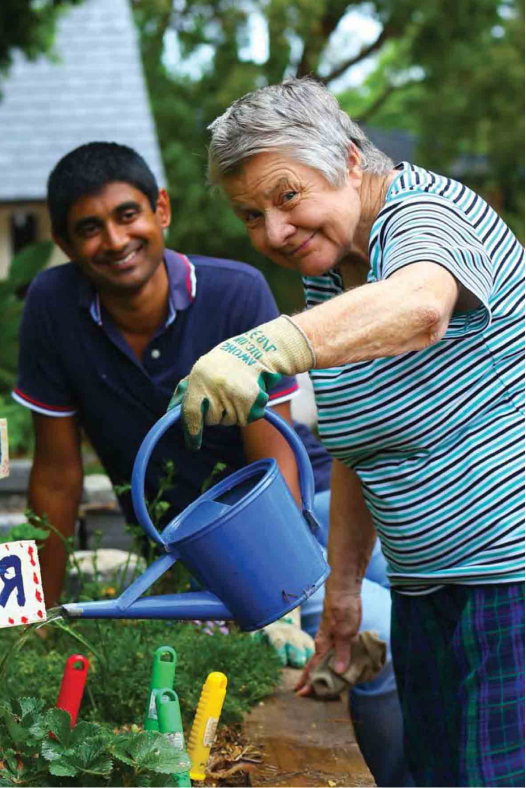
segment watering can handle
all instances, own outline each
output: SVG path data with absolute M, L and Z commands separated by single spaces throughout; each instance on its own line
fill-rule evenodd
M 313 505 L 315 490 L 314 476 L 308 454 L 304 445 L 293 428 L 282 418 L 275 413 L 270 409 L 266 409 L 263 417 L 278 430 L 288 442 L 294 453 L 296 460 L 298 469 L 302 502 L 302 513 L 308 524 L 310 529 L 315 533 L 320 527 L 313 511 Z
M 147 434 L 142 443 L 137 454 L 133 468 L 131 489 L 133 506 L 139 522 L 149 538 L 158 544 L 165 546 L 166 542 L 153 524 L 147 509 L 144 493 L 144 484 L 147 466 L 153 451 L 159 440 L 180 417 L 181 406 L 176 406 L 157 421 Z M 299 474 L 302 499 L 302 512 L 311 530 L 316 531 L 319 525 L 313 513 L 314 479 L 311 465 L 306 449 L 294 430 L 289 425 L 286 421 L 267 408 L 264 416 L 285 438 L 289 443 L 296 457 Z

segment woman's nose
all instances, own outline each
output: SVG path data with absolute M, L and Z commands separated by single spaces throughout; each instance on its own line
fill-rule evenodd
M 267 216 L 266 223 L 266 232 L 268 244 L 273 248 L 278 249 L 286 246 L 290 238 L 294 235 L 296 228 L 290 222 L 287 216 L 277 214 Z

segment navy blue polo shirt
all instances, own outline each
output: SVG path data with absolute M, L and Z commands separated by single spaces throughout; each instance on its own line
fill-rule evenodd
M 169 315 L 144 352 L 142 362 L 136 357 L 101 304 L 91 283 L 73 262 L 46 270 L 37 276 L 28 291 L 21 329 L 18 383 L 13 395 L 18 402 L 45 415 L 57 417 L 76 415 L 114 485 L 130 482 L 135 456 L 146 433 L 164 413 L 179 381 L 188 374 L 196 360 L 223 340 L 276 317 L 279 313 L 265 278 L 254 268 L 238 262 L 199 256 L 185 256 L 167 249 L 165 259 L 169 280 Z M 226 474 L 245 464 L 240 431 L 237 427 L 205 427 L 202 448 L 198 453 L 186 450 L 180 422 L 163 437 L 155 450 L 147 472 L 146 491 L 149 497 L 155 496 L 159 477 L 168 458 L 176 467 L 175 487 L 164 495 L 173 505 L 172 515 L 181 510 L 197 497 L 218 461 L 227 464 Z M 274 404 L 288 399 L 297 389 L 296 379 L 283 377 L 271 391 L 270 398 Z M 120 501 L 129 522 L 135 521 L 128 495 Z

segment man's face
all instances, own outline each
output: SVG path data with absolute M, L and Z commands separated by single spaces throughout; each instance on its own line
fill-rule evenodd
M 139 190 L 126 182 L 114 182 L 109 184 L 99 193 L 82 197 L 73 204 L 68 213 L 68 239 L 55 238 L 56 242 L 94 284 L 99 291 L 110 293 L 137 292 L 148 282 L 162 261 L 165 248 L 163 230 L 169 226 L 171 216 L 169 199 L 165 190 L 160 190 L 155 211 L 151 208 L 148 198 Z

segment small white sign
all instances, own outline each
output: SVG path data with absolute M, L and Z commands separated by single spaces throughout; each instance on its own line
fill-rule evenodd
M 5 478 L 9 475 L 9 458 L 8 443 L 7 420 L 2 418 L 0 421 L 0 479 Z
M 0 627 L 6 627 L 24 625 L 39 621 L 46 621 L 46 613 L 36 541 L 30 540 L 0 544 Z

